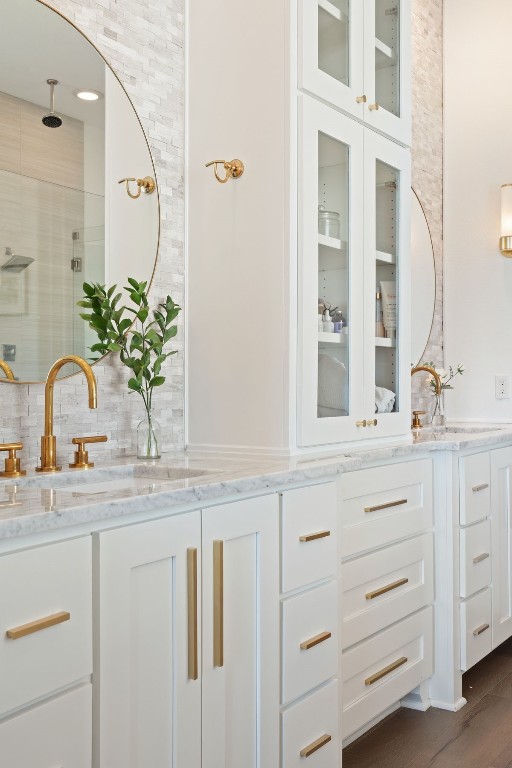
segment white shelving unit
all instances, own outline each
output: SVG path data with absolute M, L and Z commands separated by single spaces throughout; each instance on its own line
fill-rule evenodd
M 347 334 L 334 333 L 326 332 L 318 332 L 318 340 L 319 344 L 326 344 L 338 346 L 347 346 Z
M 344 13 L 332 3 L 327 0 L 318 0 L 318 7 L 327 13 L 334 19 L 337 21 L 348 21 L 348 16 Z
M 395 66 L 397 62 L 397 58 L 392 48 L 377 38 L 375 38 L 375 56 L 376 60 L 375 65 L 377 70 L 386 67 Z
M 392 348 L 396 348 L 396 339 L 393 338 L 377 337 L 375 339 L 375 346 L 378 347 Z
M 383 265 L 396 265 L 396 257 L 392 254 L 380 251 L 376 251 L 376 261 Z
M 347 243 L 339 239 L 328 237 L 322 234 L 318 234 L 318 245 L 338 250 L 346 250 Z

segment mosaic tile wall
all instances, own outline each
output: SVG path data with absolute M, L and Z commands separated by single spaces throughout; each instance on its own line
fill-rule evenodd
M 161 218 L 160 247 L 152 294 L 155 303 L 169 292 L 182 307 L 184 300 L 184 259 L 183 255 L 184 215 L 183 175 L 184 169 L 184 0 L 50 0 L 46 3 L 66 16 L 96 45 L 117 74 L 133 102 L 145 130 L 154 160 L 160 192 Z M 102 458 L 134 453 L 136 426 L 143 414 L 139 395 L 128 395 L 125 369 L 111 357 L 95 367 L 99 395 L 98 410 L 88 410 L 85 380 L 81 375 L 57 384 L 55 392 L 54 431 L 58 437 L 59 459 L 65 465 L 72 455 L 71 436 L 105 433 L 110 441 L 90 452 L 100 465 Z M 36 385 L 0 385 L 0 442 L 21 438 L 25 446 L 22 456 L 27 467 L 33 466 L 39 454 L 39 438 L 42 433 L 44 417 L 44 386 Z M 184 372 L 183 321 L 179 320 L 180 330 L 175 342 L 178 353 L 167 360 L 167 381 L 158 394 L 155 413 L 164 434 L 164 450 L 181 449 L 184 444 Z

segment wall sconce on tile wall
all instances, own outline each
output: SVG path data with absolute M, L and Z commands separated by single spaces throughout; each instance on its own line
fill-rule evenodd
M 501 190 L 501 234 L 499 247 L 503 255 L 512 259 L 512 183 L 502 185 Z

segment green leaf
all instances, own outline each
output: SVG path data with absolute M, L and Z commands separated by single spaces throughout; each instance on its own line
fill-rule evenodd
M 148 309 L 145 308 L 140 310 L 137 314 L 137 317 L 141 323 L 145 322 L 147 318 L 149 313 Z
M 136 290 L 138 291 L 139 289 L 139 283 L 133 278 L 128 277 L 127 279 L 129 284 Z
M 150 387 L 156 387 L 160 386 L 165 383 L 166 378 L 163 376 L 155 376 L 150 382 Z
M 126 318 L 119 323 L 119 331 L 122 335 L 123 334 L 128 330 L 131 324 L 131 320 L 127 318 Z
M 109 344 L 108 345 L 108 350 L 114 352 L 118 352 L 122 350 L 122 346 L 116 343 L 111 343 Z
M 176 336 L 177 332 L 177 326 L 173 326 L 164 332 L 164 343 L 166 343 Z
M 132 378 L 128 380 L 128 388 L 134 391 L 140 392 L 141 388 L 141 384 L 135 378 Z
M 77 301 L 77 306 L 85 308 L 90 308 L 91 306 L 91 302 L 88 300 Z
M 94 294 L 94 286 L 85 282 L 84 282 L 82 287 L 84 292 L 87 296 L 93 296 Z

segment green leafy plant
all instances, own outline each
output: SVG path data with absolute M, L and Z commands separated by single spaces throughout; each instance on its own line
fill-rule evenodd
M 77 305 L 87 311 L 79 314 L 97 335 L 99 341 L 90 347 L 90 351 L 97 354 L 96 360 L 108 352 L 119 352 L 121 362 L 133 372 L 127 384 L 130 390 L 139 394 L 142 398 L 150 427 L 154 390 L 165 383 L 166 377 L 161 374 L 162 365 L 169 356 L 176 354 L 176 350 L 167 351 L 168 344 L 177 335 L 177 327 L 174 322 L 181 309 L 169 295 L 156 309 L 150 310 L 146 289 L 147 281 L 139 282 L 133 278 L 128 278 L 128 285 L 124 287 L 130 299 L 132 306 L 121 305 L 122 293 L 117 291 L 117 284 L 108 288 L 104 285 L 84 282 L 83 287 L 84 297 Z

